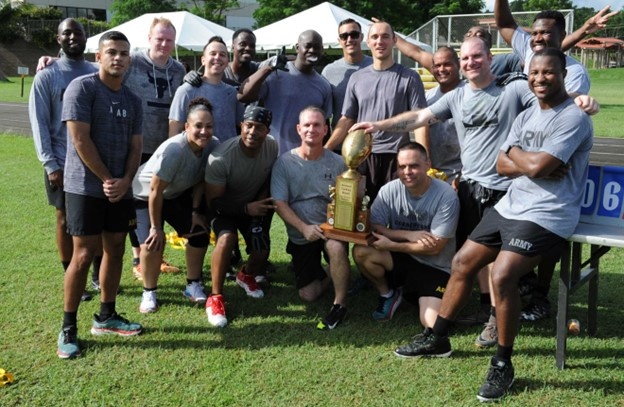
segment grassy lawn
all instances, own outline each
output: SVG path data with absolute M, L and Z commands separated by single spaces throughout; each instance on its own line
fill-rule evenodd
M 592 84 L 590 94 L 598 100 L 601 105 L 601 110 L 599 114 L 593 117 L 595 136 L 601 137 L 624 138 L 624 132 L 621 125 L 621 118 L 624 117 L 624 99 L 621 94 L 624 81 L 624 68 L 615 68 L 617 69 L 599 70 L 589 70 Z M 20 97 L 21 87 L 21 78 L 17 77 L 9 78 L 11 82 L 0 82 L 0 102 L 4 102 L 27 103 L 29 93 L 33 77 L 29 76 L 24 79 L 24 96 Z
M 370 315 L 376 305 L 376 294 L 370 289 L 350 299 L 347 320 L 334 331 L 322 332 L 315 329 L 316 322 L 328 311 L 332 298 L 329 294 L 314 304 L 304 304 L 298 299 L 291 275 L 286 271 L 285 232 L 277 216 L 273 224 L 271 260 L 278 268 L 263 300 L 250 299 L 231 281 L 225 288 L 230 325 L 222 330 L 209 327 L 203 308 L 191 306 L 182 295 L 184 275 L 162 275 L 159 294 L 161 309 L 155 314 L 143 315 L 138 312 L 141 284 L 132 278 L 128 253 L 117 308 L 129 318 L 145 325 L 145 334 L 132 338 L 90 336 L 89 332 L 93 312 L 98 312 L 98 296 L 79 309 L 79 331 L 84 357 L 70 361 L 58 359 L 54 351 L 62 317 L 62 273 L 55 248 L 53 210 L 47 206 L 42 183 L 42 173 L 30 138 L 2 134 L 0 138 L 0 224 L 3 236 L 0 240 L 0 367 L 16 375 L 14 384 L 0 389 L 0 406 L 147 406 L 151 405 L 272 406 L 459 406 L 478 405 L 475 394 L 482 382 L 492 350 L 479 350 L 472 344 L 481 327 L 458 329 L 452 339 L 454 354 L 449 360 L 401 360 L 391 351 L 422 329 L 417 322 L 417 308 L 403 303 L 392 322 L 375 323 Z M 613 249 L 602 262 L 599 303 L 599 328 L 596 338 L 583 333 L 568 340 L 567 368 L 562 372 L 555 368 L 555 318 L 522 326 L 515 354 L 516 382 L 510 395 L 501 404 L 507 406 L 566 405 L 591 406 L 621 406 L 624 399 L 624 315 L 621 288 L 624 277 L 623 251 Z M 571 298 L 570 315 L 586 326 L 585 287 Z M 183 251 L 167 248 L 167 257 L 173 264 L 183 265 Z M 549 294 L 554 302 L 557 281 Z M 205 264 L 204 275 L 209 277 L 209 265 Z

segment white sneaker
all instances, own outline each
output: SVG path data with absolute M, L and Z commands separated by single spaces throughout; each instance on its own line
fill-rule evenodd
M 156 298 L 156 291 L 143 291 L 141 303 L 139 309 L 140 313 L 152 313 L 158 311 L 158 306 Z
M 191 301 L 197 303 L 202 303 L 206 302 L 207 297 L 204 291 L 202 284 L 198 282 L 193 282 L 187 285 L 183 293 L 185 297 L 186 297 Z
M 206 313 L 210 324 L 216 327 L 223 327 L 227 325 L 227 319 L 225 313 L 225 309 L 222 295 L 212 295 L 207 299 L 206 304 Z

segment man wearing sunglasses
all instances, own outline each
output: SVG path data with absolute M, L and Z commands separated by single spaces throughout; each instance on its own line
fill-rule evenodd
M 337 60 L 329 64 L 323 69 L 322 74 L 330 83 L 332 87 L 333 105 L 332 128 L 335 127 L 341 116 L 342 108 L 348 82 L 352 74 L 358 70 L 371 65 L 373 60 L 362 52 L 361 44 L 363 39 L 362 31 L 360 23 L 350 18 L 339 22 L 338 33 L 338 39 L 343 51 L 343 58 Z

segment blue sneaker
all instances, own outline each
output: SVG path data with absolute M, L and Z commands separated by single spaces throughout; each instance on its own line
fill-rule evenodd
M 81 355 L 81 352 L 78 344 L 77 333 L 77 328 L 72 326 L 64 328 L 60 331 L 57 344 L 58 345 L 57 352 L 58 357 L 64 359 L 68 359 L 77 357 Z
M 375 320 L 380 321 L 386 321 L 391 319 L 402 301 L 402 292 L 401 288 L 396 288 L 391 298 L 387 298 L 380 296 L 378 297 L 379 303 L 377 308 L 372 315 Z
M 132 336 L 140 334 L 142 331 L 142 326 L 137 323 L 132 323 L 115 312 L 111 317 L 102 322 L 97 314 L 94 315 L 93 325 L 90 332 L 94 335 L 115 334 L 122 336 Z

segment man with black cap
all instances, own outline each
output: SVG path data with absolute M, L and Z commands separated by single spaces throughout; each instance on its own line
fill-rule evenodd
M 216 238 L 216 242 L 211 258 L 212 292 L 206 303 L 206 311 L 209 323 L 217 327 L 224 327 L 227 323 L 222 292 L 226 272 L 230 267 L 230 255 L 238 240 L 238 230 L 243 236 L 247 245 L 248 261 L 241 268 L 236 276 L 236 281 L 246 292 L 249 297 L 262 298 L 264 294 L 255 277 L 265 268 L 270 249 L 269 230 L 274 208 L 273 199 L 269 196 L 271 169 L 278 155 L 278 143 L 269 133 L 272 116 L 271 110 L 255 106 L 247 106 L 242 122 L 240 138 L 232 138 L 222 143 L 210 154 L 205 174 L 205 189 L 209 215 Z

